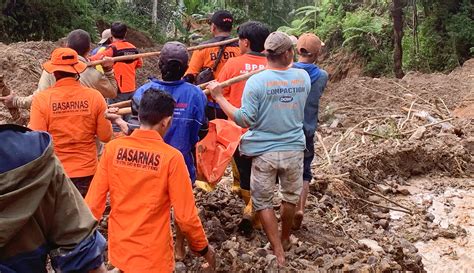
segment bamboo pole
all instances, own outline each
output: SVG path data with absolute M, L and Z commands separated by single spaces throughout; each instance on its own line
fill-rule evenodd
M 222 89 L 231 85 L 248 79 L 252 76 L 261 72 L 265 70 L 266 69 L 259 69 L 261 70 L 256 70 L 230 79 L 218 84 Z M 127 100 L 129 101 L 124 101 L 122 102 L 109 105 L 109 107 L 115 107 L 124 106 L 118 112 L 118 114 L 123 115 L 130 114 L 131 112 L 131 100 Z M 203 89 L 204 94 L 208 95 L 210 91 L 206 88 L 209 83 L 205 83 L 197 86 Z
M 114 62 L 123 61 L 133 60 L 139 58 L 149 57 L 154 56 L 158 56 L 160 55 L 160 51 L 156 51 L 158 52 L 153 52 L 141 53 L 132 55 L 120 56 L 111 58 Z M 190 47 L 188 47 L 188 51 L 193 51 L 197 50 L 225 45 L 236 42 L 240 39 L 238 38 L 234 38 L 232 39 L 226 40 L 214 43 L 204 44 L 196 46 Z M 92 61 L 87 63 L 88 66 L 94 66 L 102 64 L 105 60 L 95 60 L 97 61 Z

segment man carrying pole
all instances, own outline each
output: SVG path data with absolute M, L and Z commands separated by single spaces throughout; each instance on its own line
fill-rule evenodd
M 269 35 L 265 42 L 265 47 L 268 63 L 267 70 L 253 76 L 247 81 L 243 94 L 241 107 L 237 108 L 226 100 L 218 83 L 214 82 L 208 86 L 213 97 L 229 118 L 233 120 L 240 126 L 250 130 L 241 137 L 240 152 L 246 156 L 253 157 L 250 182 L 253 207 L 257 212 L 280 266 L 284 266 L 286 262 L 284 252 L 291 247 L 290 236 L 296 206 L 302 189 L 303 155 L 305 147 L 305 137 L 302 129 L 303 125 L 304 107 L 311 84 L 308 74 L 300 69 L 288 68 L 294 58 L 293 44 L 289 36 L 281 32 L 274 32 Z M 278 230 L 278 223 L 273 208 L 273 190 L 277 176 L 280 182 L 280 191 L 283 196 L 281 211 L 282 230 L 280 236 Z
M 242 55 L 228 60 L 224 66 L 217 79 L 218 82 L 222 82 L 250 72 L 265 68 L 267 64 L 267 59 L 263 53 L 264 49 L 264 43 L 270 32 L 267 26 L 260 22 L 251 21 L 243 24 L 238 27 L 239 47 Z M 253 226 L 261 228 L 257 217 L 255 217 L 252 207 L 250 188 L 251 158 L 241 155 L 237 150 L 234 155 L 232 165 L 233 169 L 234 183 L 232 190 L 240 195 L 245 203 L 242 220 L 239 225 L 239 229 L 244 235 L 249 236 L 253 230 Z M 238 108 L 241 106 L 242 94 L 245 87 L 246 81 L 241 81 L 223 89 L 223 95 L 233 106 Z

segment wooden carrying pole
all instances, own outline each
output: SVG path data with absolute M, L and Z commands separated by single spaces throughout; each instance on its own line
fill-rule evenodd
M 256 70 L 230 79 L 218 84 L 222 89 L 238 82 L 243 81 L 248 79 L 252 76 L 261 72 L 265 70 L 266 69 L 259 69 L 261 70 Z M 120 105 L 124 105 L 117 113 L 117 114 L 122 115 L 131 114 L 131 102 L 129 99 L 128 101 L 124 101 L 122 102 L 109 105 L 109 107 L 119 107 Z M 199 87 L 204 90 L 202 91 L 207 95 L 209 94 L 209 90 L 207 89 L 206 88 L 208 84 L 209 83 L 205 83 L 198 86 Z
M 123 61 L 133 60 L 139 58 L 149 57 L 154 56 L 158 56 L 160 55 L 160 51 L 156 51 L 158 52 L 150 52 L 131 55 L 121 56 L 111 58 L 114 62 Z M 198 45 L 199 46 L 188 47 L 188 51 L 193 51 L 197 50 L 225 45 L 236 42 L 240 39 L 238 38 L 235 38 L 231 39 L 218 42 L 206 44 Z M 96 61 L 92 61 L 87 63 L 88 66 L 94 66 L 102 64 L 105 60 L 98 60 Z

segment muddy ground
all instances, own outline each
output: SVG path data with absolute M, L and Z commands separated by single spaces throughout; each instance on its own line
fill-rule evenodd
M 294 232 L 293 245 L 288 254 L 288 271 L 304 271 L 383 272 L 404 271 L 425 272 L 457 272 L 474 268 L 473 259 L 474 248 L 473 227 L 474 211 L 472 205 L 474 186 L 474 120 L 451 118 L 451 112 L 474 93 L 474 59 L 449 74 L 427 74 L 409 73 L 401 80 L 386 78 L 376 79 L 356 76 L 356 72 L 347 71 L 348 78 L 329 84 L 321 100 L 319 135 L 316 144 L 316 156 L 313 166 L 315 178 L 311 183 L 306 214 L 302 229 Z M 265 249 L 267 241 L 262 231 L 256 231 L 251 238 L 240 235 L 236 228 L 243 205 L 239 198 L 230 194 L 231 175 L 229 171 L 215 191 L 208 193 L 196 189 L 197 205 L 210 242 L 218 251 L 218 272 L 271 270 L 275 268 L 275 257 Z M 0 73 L 5 75 L 7 84 L 18 94 L 27 95 L 33 91 L 40 74 L 40 66 L 56 45 L 48 42 L 28 42 L 7 46 L 0 44 Z M 139 71 L 138 82 L 143 84 L 148 76 L 158 74 L 157 59 L 145 59 L 145 67 Z M 184 262 L 177 264 L 179 271 L 199 271 L 201 260 L 188 255 Z M 13 122 L 6 109 L 0 106 L 0 123 Z M 22 119 L 15 122 L 24 122 L 29 114 L 25 111 Z M 278 196 L 275 197 L 275 208 L 279 207 Z

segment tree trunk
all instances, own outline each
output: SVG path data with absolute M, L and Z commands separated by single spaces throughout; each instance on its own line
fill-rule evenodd
M 393 4 L 391 12 L 393 20 L 393 27 L 394 31 L 393 35 L 394 45 L 394 51 L 393 55 L 394 65 L 394 73 L 397 78 L 403 78 L 404 74 L 402 67 L 403 52 L 402 48 L 403 28 L 403 0 L 393 0 Z
M 158 6 L 158 0 L 153 0 L 152 17 L 152 22 L 155 26 L 157 24 L 157 20 Z

